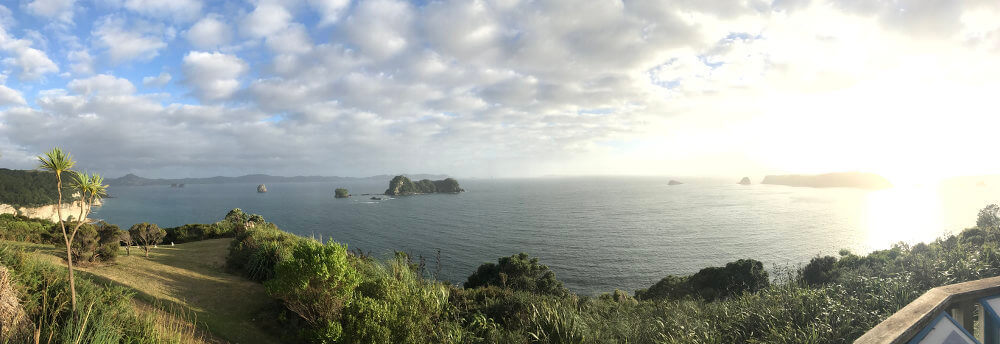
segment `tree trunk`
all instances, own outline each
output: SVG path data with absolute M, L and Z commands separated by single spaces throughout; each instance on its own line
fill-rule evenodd
M 71 250 L 71 244 L 65 228 L 65 223 L 61 214 L 62 199 L 61 178 L 61 171 L 56 171 L 57 177 L 57 192 L 58 196 L 57 213 L 58 219 L 66 242 L 67 256 L 67 263 L 70 287 L 72 311 L 75 311 L 76 307 L 76 302 L 75 283 L 73 275 L 73 270 Z

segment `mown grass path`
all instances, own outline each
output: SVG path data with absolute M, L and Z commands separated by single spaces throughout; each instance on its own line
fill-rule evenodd
M 149 258 L 145 258 L 141 249 L 133 248 L 129 257 L 123 248 L 114 264 L 100 266 L 80 267 L 79 270 L 109 281 L 135 289 L 145 301 L 152 303 L 158 302 L 179 304 L 197 313 L 197 320 L 206 325 L 211 333 L 220 338 L 233 343 L 280 343 L 277 339 L 260 329 L 259 325 L 268 322 L 255 318 L 269 300 L 262 285 L 225 271 L 225 258 L 231 239 L 214 239 L 175 245 L 161 245 L 157 248 L 151 249 Z M 60 255 L 54 250 L 44 250 L 56 264 L 63 264 L 64 254 Z

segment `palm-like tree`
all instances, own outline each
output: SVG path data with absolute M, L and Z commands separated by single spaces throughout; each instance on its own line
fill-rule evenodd
M 56 207 L 59 223 L 63 233 L 67 251 L 67 261 L 69 273 L 69 279 L 71 294 L 72 309 L 75 311 L 76 307 L 76 298 L 71 251 L 71 242 L 67 233 L 64 220 L 61 213 L 62 203 L 62 183 L 61 176 L 63 172 L 70 172 L 75 163 L 70 155 L 58 148 L 54 148 L 49 152 L 45 153 L 45 156 L 39 156 L 36 158 L 40 161 L 39 169 L 50 171 L 55 173 L 57 178 L 57 184 L 58 202 Z

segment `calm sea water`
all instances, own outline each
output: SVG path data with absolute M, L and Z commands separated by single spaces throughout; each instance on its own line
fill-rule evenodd
M 380 256 L 390 256 L 393 249 L 427 257 L 428 270 L 434 271 L 436 249 L 441 251 L 441 279 L 461 283 L 481 264 L 524 251 L 541 258 L 572 291 L 584 294 L 644 288 L 668 274 L 691 274 L 702 268 L 744 258 L 760 259 L 767 266 L 797 266 L 817 255 L 834 254 L 843 247 L 859 253 L 888 247 L 893 243 L 926 241 L 974 225 L 977 209 L 1000 198 L 996 188 L 980 187 L 944 190 L 938 187 L 906 188 L 872 191 L 839 188 L 821 189 L 763 185 L 738 185 L 721 181 L 699 181 L 669 187 L 665 178 L 565 178 L 561 179 L 461 180 L 466 193 L 410 196 L 372 202 L 367 195 L 335 200 L 334 187 L 348 187 L 354 195 L 383 192 L 388 181 L 341 183 L 287 183 L 267 185 L 268 193 L 258 195 L 255 184 L 187 185 L 184 189 L 164 186 L 112 187 L 113 197 L 92 215 L 125 228 L 139 222 L 153 222 L 165 227 L 218 221 L 233 207 L 260 214 L 286 231 L 306 236 L 322 236 Z

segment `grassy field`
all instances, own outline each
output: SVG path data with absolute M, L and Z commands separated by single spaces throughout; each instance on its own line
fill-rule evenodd
M 140 299 L 151 304 L 180 305 L 194 312 L 198 322 L 204 324 L 213 335 L 223 340 L 235 343 L 279 343 L 276 339 L 259 328 L 269 323 L 270 319 L 257 319 L 256 316 L 269 300 L 262 285 L 224 271 L 225 259 L 230 239 L 215 239 L 169 246 L 165 244 L 151 250 L 149 258 L 145 258 L 141 249 L 133 248 L 130 256 L 126 256 L 123 248 L 115 264 L 78 267 L 84 274 L 135 289 Z M 44 258 L 56 264 L 64 264 L 61 254 L 53 246 L 31 245 Z

